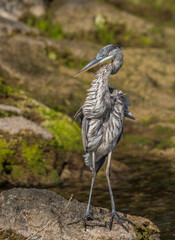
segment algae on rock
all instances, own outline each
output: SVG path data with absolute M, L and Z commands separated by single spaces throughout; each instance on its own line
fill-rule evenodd
M 2 177 L 0 183 L 9 183 L 13 185 L 34 186 L 49 186 L 58 185 L 60 181 L 59 173 L 61 172 L 66 157 L 69 152 L 82 152 L 80 128 L 66 115 L 60 112 L 55 111 L 31 98 L 27 93 L 10 87 L 6 85 L 3 79 L 0 80 L 0 89 L 2 89 L 0 99 L 4 106 L 10 106 L 21 110 L 14 114 L 13 112 L 8 115 L 8 123 L 12 125 L 8 127 L 9 129 L 15 127 L 16 116 L 18 112 L 24 117 L 18 117 L 21 125 L 19 131 L 15 133 L 14 131 L 8 132 L 3 128 L 3 119 L 6 120 L 6 110 L 10 107 L 3 108 L 3 110 L 0 109 L 1 116 L 0 121 L 0 148 L 1 152 L 0 161 L 0 169 Z M 24 124 L 22 120 L 27 118 L 28 123 L 35 123 L 36 126 L 40 126 L 41 131 L 49 131 L 50 135 L 43 136 L 43 135 L 36 132 Z

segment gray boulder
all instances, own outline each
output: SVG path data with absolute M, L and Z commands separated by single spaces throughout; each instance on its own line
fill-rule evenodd
M 144 239 L 159 240 L 159 230 L 150 220 L 140 217 L 128 215 L 126 217 L 134 223 L 135 227 L 126 222 L 124 223 L 128 230 L 128 232 L 125 230 L 118 224 L 114 220 L 112 231 L 109 231 L 109 227 L 110 215 L 109 210 L 95 207 L 92 208 L 94 215 L 94 220 L 89 221 L 86 232 L 83 226 L 83 218 L 87 205 L 71 199 L 69 201 L 53 192 L 47 190 L 16 188 L 10 190 L 1 192 L 0 197 L 0 225 L 1 231 L 7 231 L 9 229 L 30 239 L 51 240 L 64 240 L 68 239 L 81 240 L 89 239 L 98 240 L 106 239 L 115 240 L 130 240 L 143 239 L 142 232 L 144 235 Z M 122 217 L 123 213 L 117 213 Z
M 8 19 L 17 21 L 18 20 L 26 14 L 31 14 L 37 17 L 38 17 L 42 16 L 45 12 L 45 5 L 43 0 L 5 0 L 1 0 L 0 3 L 0 16 L 1 16 Z
M 25 24 L 21 22 L 6 18 L 0 16 L 0 37 L 10 37 L 17 34 L 29 35 L 33 35 L 34 36 L 39 35 L 40 31 L 31 27 L 30 27 Z

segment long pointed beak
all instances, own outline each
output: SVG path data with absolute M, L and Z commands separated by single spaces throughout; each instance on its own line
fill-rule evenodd
M 94 67 L 99 64 L 99 63 L 101 59 L 94 58 L 93 60 L 89 62 L 86 66 L 79 71 L 74 77 L 78 76 L 79 74 L 88 70 Z

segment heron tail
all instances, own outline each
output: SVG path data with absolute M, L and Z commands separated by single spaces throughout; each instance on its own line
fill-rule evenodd
M 128 109 L 128 108 L 131 104 L 132 103 L 128 101 L 129 96 L 125 97 L 123 95 L 124 107 L 124 113 L 125 117 L 135 120 L 135 119 L 132 114 Z

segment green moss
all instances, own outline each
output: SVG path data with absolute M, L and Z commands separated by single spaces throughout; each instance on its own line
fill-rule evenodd
M 13 152 L 10 148 L 10 144 L 4 139 L 0 139 L 0 172 L 4 171 L 2 170 L 9 171 L 10 171 L 13 159 L 14 151 Z
M 114 43 L 115 39 L 114 41 L 115 37 L 115 33 L 112 31 L 110 31 L 107 25 L 104 25 L 103 28 L 99 27 L 101 28 L 97 27 L 97 35 L 99 42 L 103 44 L 104 45 L 108 44 L 110 41 L 110 43 Z
M 11 114 L 3 111 L 0 111 L 0 117 L 6 117 L 11 116 Z
M 152 30 L 152 34 L 155 35 L 163 34 L 163 28 L 159 26 L 160 27 L 155 26 L 157 27 L 153 27 Z
M 57 52 L 51 51 L 48 53 L 48 58 L 54 61 L 58 59 L 58 57 L 56 53 Z
M 59 118 L 66 116 L 66 115 L 63 114 L 63 113 L 55 111 L 50 108 L 41 106 L 38 110 L 39 110 L 41 114 L 46 121 L 48 120 L 49 121 Z
M 166 122 L 170 123 L 175 124 L 175 119 L 171 119 Z
M 81 137 L 81 133 L 80 129 L 76 123 L 73 124 L 72 120 L 66 115 L 60 112 L 51 109 L 41 104 L 29 97 L 23 92 L 16 92 L 14 91 L 11 97 L 14 97 L 15 101 L 13 101 L 15 107 L 19 107 L 23 111 L 23 115 L 33 120 L 37 120 L 43 123 L 43 126 L 53 133 L 55 137 L 55 145 L 59 150 L 70 151 L 76 151 L 80 152 L 82 149 Z M 42 160 L 42 152 L 40 149 L 39 145 L 29 146 L 29 150 L 25 143 L 23 146 L 23 155 L 28 163 L 29 167 L 34 170 L 36 166 L 35 163 L 37 163 L 39 169 L 38 170 L 41 174 L 45 174 L 43 168 L 44 170 L 44 164 Z M 32 114 L 33 118 L 31 118 L 31 108 L 32 110 Z M 38 113 L 36 114 L 33 113 Z
M 134 229 L 137 235 L 138 240 L 149 240 L 149 236 L 148 232 L 146 228 L 140 226 L 136 226 Z
M 154 130 L 155 134 L 156 134 L 163 137 L 170 137 L 174 135 L 175 134 L 175 130 L 173 130 L 173 129 L 169 127 L 165 127 L 160 125 L 156 125 Z
M 170 139 L 166 139 L 164 140 L 163 140 L 156 145 L 156 148 L 161 149 L 165 149 L 175 147 L 175 145 Z
M 48 177 L 51 183 L 52 181 L 55 185 L 55 183 L 59 184 L 60 183 L 60 179 L 57 171 L 56 170 L 52 170 L 48 175 Z
M 62 64 L 63 65 L 67 66 L 71 68 L 77 68 L 81 69 L 82 68 L 88 63 L 87 60 L 78 58 L 75 58 L 71 51 L 70 50 L 65 48 L 60 51 L 52 47 L 47 47 L 45 52 L 44 53 L 48 58 L 52 60 Z
M 17 165 L 13 165 L 12 168 L 11 175 L 12 179 L 17 180 L 21 181 L 20 180 L 20 179 L 24 178 L 24 177 L 26 173 L 25 169 L 21 166 Z
M 146 117 L 143 119 L 141 119 L 141 123 L 143 127 L 147 127 L 152 124 L 155 123 L 156 123 L 160 120 L 159 119 L 157 116 L 153 115 L 151 116 Z
M 141 36 L 140 41 L 141 39 L 141 43 L 143 43 L 145 45 L 151 45 L 153 43 L 151 39 L 149 37 L 145 36 Z
M 42 175 L 46 176 L 46 166 L 44 161 L 43 160 L 43 154 L 41 149 L 40 151 L 40 147 L 39 144 L 35 144 L 28 146 L 27 147 L 27 143 L 23 143 L 22 146 L 22 153 L 24 158 L 27 162 L 29 168 L 33 173 L 35 176 Z
M 4 79 L 0 77 L 0 98 L 6 98 L 13 92 L 12 88 L 9 87 L 5 84 Z
M 144 224 L 135 227 L 134 229 L 137 235 L 137 238 L 140 240 L 158 239 L 159 237 L 159 233 L 160 233 L 158 228 L 156 229 L 154 225 L 154 227 L 149 224 L 151 223 L 147 222 L 142 223 Z
M 138 33 L 136 33 L 132 30 L 134 29 L 129 29 L 127 25 L 125 23 L 121 22 L 116 23 L 111 22 L 107 22 L 101 17 L 97 22 L 96 20 L 95 25 L 96 33 L 94 34 L 94 38 L 93 41 L 100 43 L 104 45 L 109 44 L 109 42 L 115 44 L 117 43 L 123 46 L 133 46 L 138 45 L 136 46 L 141 46 L 146 47 L 153 46 L 156 44 L 147 36 L 141 35 Z
M 7 101 L 3 99 L 4 102 L 17 107 L 22 110 L 23 116 L 28 118 L 41 125 L 52 132 L 55 137 L 52 141 L 48 141 L 32 133 L 30 135 L 26 132 L 20 133 L 17 135 L 10 135 L 2 131 L 1 135 L 3 139 L 0 139 L 0 173 L 3 171 L 4 176 L 8 175 L 9 182 L 18 185 L 23 185 L 27 184 L 36 185 L 42 184 L 53 185 L 60 183 L 59 173 L 64 162 L 63 153 L 65 157 L 67 151 L 75 151 L 79 152 L 82 151 L 81 133 L 80 129 L 76 123 L 73 124 L 72 120 L 66 115 L 60 112 L 55 111 L 36 101 L 22 91 L 11 90 L 10 95 L 8 90 L 4 96 L 7 97 Z M 5 116 L 2 111 L 1 116 Z M 2 85 L 5 85 L 4 80 Z M 31 182 L 35 180 L 35 183 Z
M 82 150 L 81 131 L 81 130 L 78 125 L 71 120 L 68 116 L 62 113 L 58 112 L 55 111 L 49 108 L 40 108 L 41 113 L 46 120 L 44 125 L 46 129 L 47 129 L 54 135 L 55 139 L 54 143 L 58 148 L 64 152 L 65 151 L 74 151 L 81 152 Z
M 26 240 L 27 238 L 21 235 L 10 229 L 8 230 L 4 230 L 0 229 L 0 240 L 6 240 L 4 239 L 8 240 L 6 239 L 11 240 Z
M 132 39 L 132 35 L 131 31 L 127 30 L 129 31 L 126 31 L 124 37 L 124 41 L 128 42 Z
M 132 35 L 131 31 L 129 31 L 125 23 L 118 23 L 106 22 L 106 20 L 101 17 L 101 18 L 97 16 L 97 20 L 95 22 L 95 26 L 96 32 L 94 35 L 94 41 L 100 43 L 104 45 L 111 43 L 116 44 L 116 42 L 121 45 L 124 46 L 129 45 L 127 44 L 132 44 L 130 41 Z M 117 35 L 117 40 L 116 38 Z M 133 37 L 134 39 L 134 36 Z
M 53 121 L 52 121 L 48 124 L 47 129 L 50 130 L 55 137 L 56 142 L 59 148 L 60 148 L 64 151 L 78 151 L 78 152 L 82 151 L 81 142 L 81 133 L 80 129 L 75 122 L 73 125 L 73 123 L 66 119 L 57 119 Z
M 31 15 L 28 15 L 22 18 L 23 21 L 30 26 L 36 28 L 40 30 L 47 36 L 54 39 L 63 39 L 64 37 L 64 36 L 62 32 L 62 28 L 60 24 L 54 24 L 46 18 L 48 17 L 46 16 L 42 18 L 35 18 L 35 17 Z
M 150 138 L 145 137 L 141 136 L 137 136 L 129 134 L 128 134 L 124 136 L 124 140 L 126 144 L 127 143 L 135 145 L 145 146 L 153 143 L 153 140 Z

